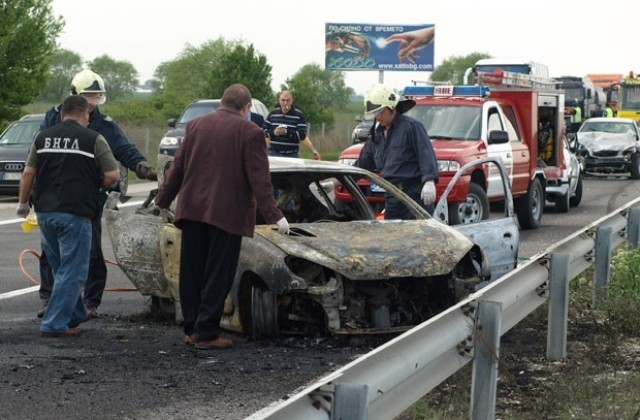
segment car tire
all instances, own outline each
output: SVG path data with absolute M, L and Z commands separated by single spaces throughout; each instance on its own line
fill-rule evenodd
M 567 194 L 557 196 L 555 202 L 555 208 L 557 213 L 566 213 L 569 211 L 570 203 L 570 199 L 569 192 L 565 193 Z
M 176 307 L 175 303 L 172 299 L 168 298 L 161 297 L 155 296 L 151 296 L 150 309 L 151 314 L 156 317 L 160 319 L 167 320 L 172 320 L 176 318 Z
M 276 297 L 271 291 L 258 285 L 252 285 L 251 294 L 251 335 L 254 340 L 269 338 L 274 338 L 278 336 L 278 325 L 277 314 Z
M 490 207 L 488 198 L 486 193 L 482 187 L 475 183 L 470 183 L 469 186 L 466 201 L 462 203 L 448 205 L 448 215 L 449 225 L 466 224 L 477 222 L 488 219 L 490 214 Z
M 524 196 L 520 197 L 515 200 L 515 209 L 521 229 L 537 229 L 541 222 L 545 200 L 544 191 L 539 179 L 535 178 L 530 182 L 528 190 Z
M 630 170 L 632 179 L 640 179 L 640 153 L 637 152 L 631 155 L 631 165 Z
M 583 188 L 582 175 L 579 175 L 574 196 L 571 197 L 569 202 L 571 207 L 577 207 L 580 203 L 582 198 Z

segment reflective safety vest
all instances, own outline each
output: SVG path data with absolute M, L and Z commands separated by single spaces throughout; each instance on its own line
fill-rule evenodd
M 610 107 L 606 107 L 604 113 L 604 117 L 611 118 L 614 116 L 613 111 L 614 110 Z
M 582 122 L 582 118 L 581 111 L 580 107 L 575 107 L 573 113 L 571 117 L 571 122 L 574 123 L 580 123 Z

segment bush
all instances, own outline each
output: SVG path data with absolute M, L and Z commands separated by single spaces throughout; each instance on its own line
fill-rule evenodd
M 621 333 L 635 335 L 640 333 L 640 249 L 626 249 L 618 252 L 612 257 L 611 272 L 611 277 L 607 287 L 607 299 L 605 303 L 605 309 L 608 316 L 611 327 Z

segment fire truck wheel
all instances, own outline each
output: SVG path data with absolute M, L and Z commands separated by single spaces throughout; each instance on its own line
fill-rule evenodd
M 537 229 L 541 222 L 545 200 L 544 191 L 539 179 L 535 178 L 530 183 L 527 193 L 523 196 L 515 200 L 515 209 L 521 229 Z
M 488 219 L 490 214 L 490 205 L 486 193 L 482 187 L 474 183 L 470 183 L 465 203 L 454 204 L 448 205 L 448 220 L 450 225 L 467 224 L 476 222 Z
M 575 195 L 570 198 L 570 206 L 572 207 L 576 207 L 580 204 L 582 197 L 583 188 L 582 181 L 582 174 L 579 175 L 578 181 L 576 186 Z
M 566 213 L 569 211 L 570 203 L 570 195 L 568 191 L 567 192 L 567 193 L 561 196 L 557 196 L 556 198 L 555 205 L 556 212 L 561 213 Z

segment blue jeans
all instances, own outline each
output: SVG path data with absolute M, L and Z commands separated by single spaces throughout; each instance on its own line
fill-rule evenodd
M 87 313 L 81 295 L 81 290 L 88 276 L 92 231 L 90 219 L 77 216 L 70 213 L 56 212 L 37 212 L 37 218 L 41 233 L 42 248 L 46 254 L 55 279 L 53 288 L 41 326 L 41 332 L 62 332 L 81 323 L 86 320 Z

